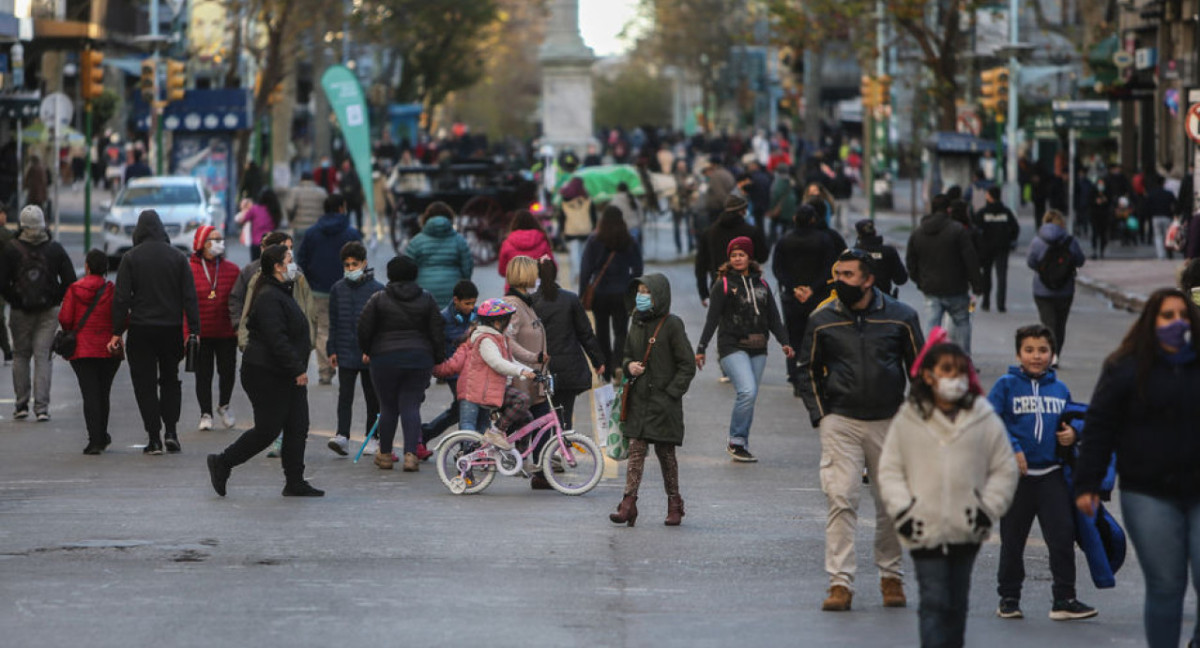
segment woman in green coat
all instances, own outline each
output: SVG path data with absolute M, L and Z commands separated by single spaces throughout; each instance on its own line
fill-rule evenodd
M 468 243 L 453 227 L 454 211 L 443 202 L 433 202 L 421 217 L 422 232 L 416 235 L 405 250 L 405 254 L 413 259 L 419 268 L 417 284 L 432 294 L 441 309 L 450 305 L 454 287 L 459 281 L 471 279 L 474 263 Z
M 696 372 L 692 351 L 682 319 L 670 313 L 670 284 L 663 274 L 651 274 L 632 281 L 625 300 L 632 313 L 632 324 L 625 343 L 623 369 L 630 380 L 625 387 L 629 392 L 624 434 L 630 441 L 626 488 L 616 513 L 609 515 L 612 522 L 634 526 L 637 516 L 636 501 L 649 444 L 653 443 L 661 468 L 668 499 L 668 513 L 664 524 L 670 526 L 679 525 L 684 514 L 684 503 L 679 493 L 678 472 L 675 447 L 682 444 L 684 435 L 683 398 Z M 648 356 L 646 347 L 652 344 Z

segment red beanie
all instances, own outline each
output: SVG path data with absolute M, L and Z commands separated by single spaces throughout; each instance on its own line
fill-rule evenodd
M 202 225 L 196 231 L 193 243 L 193 250 L 197 252 L 201 251 L 204 247 L 211 233 L 215 228 L 210 225 Z
M 748 237 L 742 235 L 731 240 L 727 247 L 727 257 L 731 255 L 734 250 L 741 250 L 751 257 L 754 257 L 754 246 L 752 240 Z

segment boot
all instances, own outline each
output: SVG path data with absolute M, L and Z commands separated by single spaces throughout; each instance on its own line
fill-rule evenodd
M 614 523 L 619 524 L 624 523 L 631 527 L 635 526 L 636 520 L 638 513 L 636 505 L 637 495 L 625 495 L 619 504 L 616 513 L 610 514 L 609 519 Z
M 667 526 L 676 526 L 680 525 L 682 517 L 685 515 L 684 502 L 680 495 L 668 496 L 668 512 L 664 524 Z
M 834 585 L 830 588 L 828 597 L 824 601 L 822 607 L 822 611 L 847 611 L 851 609 L 851 604 L 853 595 L 847 587 L 840 585 Z
M 374 459 L 374 463 L 381 469 L 386 470 L 392 470 L 394 462 L 391 453 L 377 452 Z
M 902 581 L 898 578 L 881 578 L 881 591 L 884 607 L 906 607 L 906 597 L 903 588 Z

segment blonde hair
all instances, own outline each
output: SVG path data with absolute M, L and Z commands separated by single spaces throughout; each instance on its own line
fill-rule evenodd
M 1048 209 L 1043 216 L 1043 223 L 1051 223 L 1065 228 L 1066 224 L 1064 216 L 1061 211 L 1054 209 Z
M 530 288 L 536 284 L 538 277 L 538 262 L 529 256 L 521 256 L 517 256 L 510 260 L 506 270 L 506 280 L 511 287 L 522 289 Z

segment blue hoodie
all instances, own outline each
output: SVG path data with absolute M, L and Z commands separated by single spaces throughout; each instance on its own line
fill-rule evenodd
M 295 254 L 296 262 L 315 293 L 327 295 L 334 284 L 342 278 L 344 274 L 340 254 L 342 248 L 348 241 L 362 241 L 362 235 L 349 224 L 349 216 L 344 213 L 329 213 L 322 216 L 315 225 L 307 230 Z
M 1017 366 L 1012 366 L 1007 374 L 998 379 L 988 395 L 989 402 L 1005 424 L 1015 452 L 1023 452 L 1030 471 L 1049 468 L 1059 465 L 1060 461 L 1056 454 L 1057 439 L 1056 435 L 1061 414 L 1071 399 L 1069 389 L 1057 379 L 1054 371 L 1050 370 L 1038 379 L 1034 379 Z
M 447 360 L 452 357 L 466 334 L 471 324 L 475 319 L 475 312 L 463 316 L 452 303 L 440 312 L 444 323 L 446 356 Z

